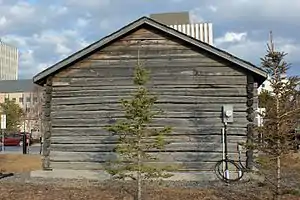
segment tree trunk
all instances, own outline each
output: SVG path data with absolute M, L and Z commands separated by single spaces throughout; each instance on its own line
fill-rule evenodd
M 281 175 L 281 162 L 280 157 L 281 153 L 280 148 L 280 141 L 278 138 L 277 143 L 277 156 L 276 158 L 277 162 L 276 171 L 277 169 L 276 186 L 276 191 L 275 198 L 276 200 L 280 200 L 280 196 L 281 190 L 280 192 L 281 181 L 280 183 Z M 277 129 L 277 135 L 278 137 L 280 133 L 279 118 L 279 96 L 276 96 L 276 105 Z
M 280 200 L 281 190 L 281 160 L 280 156 L 277 156 L 277 168 L 276 166 L 277 171 L 276 186 L 276 196 L 275 196 L 276 198 L 274 199 L 279 200 Z
M 139 149 L 138 152 L 138 165 L 137 180 L 137 200 L 142 200 L 142 193 L 141 178 L 141 153 Z M 138 145 L 140 149 L 140 140 L 139 138 Z

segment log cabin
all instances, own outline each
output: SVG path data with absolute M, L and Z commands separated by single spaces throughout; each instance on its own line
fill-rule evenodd
M 166 140 L 170 142 L 164 152 L 159 153 L 159 158 L 158 162 L 181 166 L 177 171 L 181 173 L 203 173 L 212 171 L 216 162 L 223 158 L 222 131 L 222 106 L 229 104 L 233 106 L 233 123 L 228 124 L 228 147 L 229 157 L 233 159 L 237 158 L 236 142 L 251 141 L 253 138 L 255 122 L 255 110 L 257 106 L 257 88 L 267 77 L 266 72 L 252 64 L 213 46 L 209 45 L 147 17 L 142 17 L 100 40 L 73 54 L 36 75 L 33 79 L 34 83 L 44 87 L 44 114 L 43 170 L 61 169 L 84 170 L 102 170 L 104 162 L 115 156 L 114 147 L 117 141 L 116 137 L 103 128 L 108 124 L 122 116 L 120 99 L 129 97 L 135 88 L 132 82 L 133 71 L 138 59 L 150 70 L 151 79 L 148 86 L 152 92 L 158 95 L 156 106 L 166 112 L 154 120 L 153 126 L 158 127 L 169 125 L 173 128 L 172 134 L 167 135 Z M 253 152 L 244 150 L 242 158 L 249 168 L 253 158 Z

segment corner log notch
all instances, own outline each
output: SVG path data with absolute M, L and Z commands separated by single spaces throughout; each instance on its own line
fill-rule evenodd
M 248 122 L 247 127 L 247 144 L 250 145 L 252 145 L 254 140 L 254 133 L 256 124 L 255 121 L 255 111 L 257 107 L 258 100 L 257 95 L 257 84 L 254 80 L 254 78 L 252 75 L 248 75 L 247 78 L 247 118 Z M 253 167 L 253 151 L 250 146 L 250 149 L 248 146 L 248 149 L 246 153 L 247 158 L 246 162 L 246 166 L 248 169 L 252 169 Z
M 52 77 L 48 77 L 46 82 L 45 87 L 44 95 L 45 95 L 44 99 L 43 114 L 43 133 L 44 137 L 43 148 L 43 153 L 42 166 L 43 170 L 51 170 L 50 167 L 50 155 L 51 135 L 52 130 L 51 119 L 51 110 L 52 90 Z

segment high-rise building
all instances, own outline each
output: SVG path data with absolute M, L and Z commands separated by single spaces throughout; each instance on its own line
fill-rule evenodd
M 18 50 L 17 48 L 12 46 L 5 43 L 0 40 L 0 80 L 17 80 L 18 76 Z
M 150 14 L 150 18 L 151 18 L 164 24 L 176 30 L 196 39 L 209 44 L 213 46 L 213 30 L 212 23 L 204 22 L 202 22 L 192 23 L 189 14 L 189 12 L 174 12 L 172 13 L 164 13 Z

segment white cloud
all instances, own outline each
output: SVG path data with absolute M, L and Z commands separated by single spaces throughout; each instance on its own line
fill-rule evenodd
M 266 53 L 268 40 L 257 40 L 249 38 L 246 33 L 239 33 L 231 34 L 234 32 L 229 32 L 230 34 L 226 33 L 224 37 L 216 38 L 215 42 L 216 46 L 229 52 L 237 56 L 246 60 L 251 61 L 255 64 L 260 65 L 260 60 Z M 294 40 L 280 37 L 274 37 L 275 50 L 279 51 L 283 51 L 288 54 L 286 57 L 286 61 L 289 63 L 295 63 L 299 62 L 298 54 L 300 56 L 300 43 Z
M 115 31 L 116 29 L 121 27 L 143 15 L 162 12 L 174 12 L 184 10 L 189 10 L 193 22 L 209 21 L 213 23 L 215 42 L 217 46 L 248 60 L 257 62 L 260 56 L 264 54 L 266 49 L 267 29 L 274 29 L 276 46 L 283 49 L 289 53 L 287 58 L 292 62 L 300 62 L 298 58 L 300 42 L 296 33 L 300 31 L 297 26 L 300 15 L 300 0 L 289 0 L 288 4 L 281 0 L 228 0 L 224 1 L 218 0 L 202 0 L 200 4 L 198 0 L 140 1 L 136 0 L 124 1 L 100 0 L 66 0 L 36 1 L 32 3 L 26 0 L 0 0 L 0 36 L 4 41 L 20 48 L 20 76 L 28 78 L 43 69 L 55 63 L 64 57 Z
M 217 12 L 218 8 L 215 6 L 211 5 L 207 7 L 213 12 Z
M 293 19 L 294 20 L 298 17 L 300 17 L 300 0 L 289 0 L 288 3 L 286 1 L 278 0 L 228 0 L 224 1 L 214 0 L 205 0 L 196 8 L 191 9 L 197 11 L 202 15 L 207 15 L 208 18 L 215 20 L 225 21 L 230 20 L 245 20 L 256 21 L 260 20 L 263 21 L 268 19 L 271 20 L 285 22 L 289 19 Z M 211 6 L 213 3 L 213 8 L 217 8 L 219 12 L 210 12 L 213 10 Z
M 223 36 L 215 39 L 215 43 L 216 45 L 220 45 L 224 43 L 233 42 L 238 42 L 245 41 L 247 36 L 247 33 L 246 32 L 238 33 L 232 32 L 228 32 Z
M 80 28 L 87 26 L 90 21 L 88 19 L 82 18 L 78 18 L 76 23 L 78 27 L 82 27 Z
M 93 9 L 97 9 L 98 7 L 102 7 L 110 5 L 111 1 L 112 0 L 86 0 L 82 1 L 76 0 L 67 0 L 65 1 L 67 5 L 73 6 L 88 7 Z
M 19 48 L 24 47 L 28 46 L 27 45 L 27 42 L 26 41 L 28 38 L 16 35 L 10 34 L 12 35 L 6 35 L 2 38 L 4 42 L 5 42 Z
M 71 54 L 72 50 L 66 46 L 62 44 L 58 44 L 60 43 L 56 44 L 56 49 L 55 51 L 56 53 L 61 55 L 61 57 L 66 57 L 70 52 Z
M 34 34 L 33 39 L 37 42 L 41 44 L 48 44 L 46 43 L 55 44 L 64 43 L 66 42 L 68 38 L 63 37 L 59 32 L 52 30 L 46 30 L 38 34 Z
M 11 15 L 17 18 L 29 18 L 35 13 L 35 9 L 30 3 L 22 1 L 19 1 L 18 3 L 10 7 L 9 12 Z
M 4 27 L 7 23 L 7 18 L 4 16 L 3 15 L 0 19 L 0 27 Z
M 199 8 L 194 8 L 196 9 L 192 9 L 190 12 L 190 19 L 192 23 L 197 23 L 205 21 L 205 20 L 201 14 L 200 10 L 202 9 Z
M 67 14 L 69 10 L 66 6 L 52 5 L 50 5 L 49 8 L 51 12 L 55 12 L 55 15 L 60 15 Z
M 33 63 L 34 63 L 34 59 L 33 54 L 34 51 L 31 49 L 26 49 L 28 50 L 24 50 L 20 53 L 22 54 L 20 61 L 24 64 L 27 65 Z

